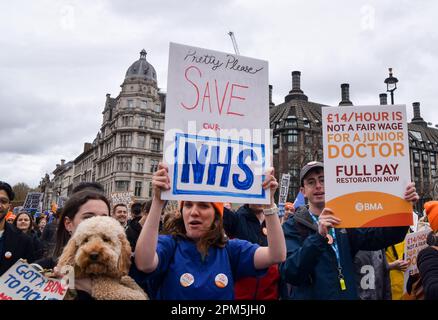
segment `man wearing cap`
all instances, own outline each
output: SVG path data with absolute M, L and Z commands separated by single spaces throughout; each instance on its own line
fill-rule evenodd
M 32 242 L 31 238 L 22 232 L 18 230 L 12 225 L 6 222 L 5 218 L 10 207 L 10 203 L 14 198 L 14 193 L 10 185 L 6 182 L 0 181 L 0 276 L 5 272 L 20 258 L 25 259 L 29 262 L 33 262 L 34 258 Z
M 340 221 L 330 209 L 325 207 L 324 171 L 323 163 L 314 161 L 305 165 L 301 170 L 300 175 L 301 191 L 308 200 L 308 207 L 304 206 L 298 208 L 292 218 L 288 219 L 283 225 L 287 248 L 287 259 L 280 267 L 280 272 L 282 279 L 293 286 L 291 294 L 291 299 L 315 299 L 320 300 L 339 299 L 358 299 L 353 259 L 357 250 L 379 250 L 403 240 L 409 227 L 333 229 Z M 404 197 L 406 201 L 417 201 L 419 197 L 415 190 L 414 184 L 410 183 L 407 187 Z

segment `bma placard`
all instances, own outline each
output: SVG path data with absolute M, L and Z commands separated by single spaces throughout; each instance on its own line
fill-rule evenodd
M 375 227 L 412 225 L 412 205 L 404 199 L 404 193 L 407 185 L 410 181 L 410 169 L 406 111 L 405 105 L 398 105 L 384 106 L 371 106 L 331 107 L 322 108 L 324 157 L 325 190 L 326 206 L 333 210 L 334 214 L 343 221 L 337 226 L 341 228 L 360 227 Z

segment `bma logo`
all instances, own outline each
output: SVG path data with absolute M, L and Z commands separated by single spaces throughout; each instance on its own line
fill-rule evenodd
M 361 203 L 359 202 L 355 204 L 355 207 L 356 211 L 360 212 L 365 211 L 375 211 L 382 210 L 384 209 L 382 204 L 380 203 Z

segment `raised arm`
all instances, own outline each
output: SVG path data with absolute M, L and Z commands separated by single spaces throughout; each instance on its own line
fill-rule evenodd
M 268 247 L 259 247 L 254 254 L 254 265 L 256 269 L 264 269 L 274 264 L 283 262 L 286 257 L 286 247 L 285 240 L 278 214 L 274 214 L 270 215 L 266 215 L 265 219 L 267 231 L 267 235 Z M 271 192 L 271 204 L 265 207 L 267 209 L 275 206 L 274 197 L 275 192 L 278 187 L 278 184 L 274 176 L 274 169 L 270 168 L 266 174 L 266 178 L 263 184 L 264 189 L 270 188 Z
M 152 272 L 157 268 L 159 261 L 158 256 L 156 252 L 160 219 L 162 210 L 164 206 L 165 201 L 161 199 L 161 190 L 166 190 L 170 189 L 170 181 L 168 175 L 168 170 L 167 165 L 160 163 L 157 172 L 154 173 L 152 180 L 153 194 L 153 198 L 149 214 L 139 236 L 135 249 L 135 263 L 137 268 L 141 271 L 148 273 Z

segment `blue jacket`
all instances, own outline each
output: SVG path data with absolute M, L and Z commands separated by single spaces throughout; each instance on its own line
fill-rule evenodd
M 340 261 L 346 285 L 346 290 L 341 290 L 337 261 L 334 251 L 324 238 L 317 232 L 318 228 L 312 219 L 306 207 L 300 207 L 292 218 L 287 220 L 283 225 L 287 249 L 287 259 L 280 267 L 280 273 L 283 280 L 292 285 L 291 299 L 341 300 L 348 299 L 358 299 L 354 266 L 353 261 L 355 255 L 358 250 L 378 250 L 403 241 L 409 227 L 373 228 L 334 229 L 339 249 Z

